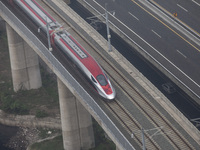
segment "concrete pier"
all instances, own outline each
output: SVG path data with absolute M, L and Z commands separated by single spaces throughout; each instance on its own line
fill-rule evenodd
M 94 134 L 93 130 L 92 121 L 90 113 L 88 113 L 88 112 L 78 100 L 77 102 L 77 108 L 79 123 L 80 134 L 81 142 L 81 150 L 87 150 L 92 148 L 95 147 Z
M 0 16 L 0 32 L 3 31 L 5 31 L 6 27 L 5 29 L 5 22 Z
M 63 142 L 64 148 L 66 150 L 85 150 L 94 147 L 94 139 L 92 123 L 90 114 L 88 113 L 82 105 L 69 90 L 63 83 L 60 79 L 57 79 L 58 85 L 59 101 L 60 105 L 61 119 L 63 138 Z
M 8 44 L 10 56 L 11 68 L 13 84 L 14 91 L 23 90 L 27 90 L 40 88 L 42 85 L 40 71 L 39 65 L 38 56 L 34 51 L 7 23 L 6 26 L 8 40 Z

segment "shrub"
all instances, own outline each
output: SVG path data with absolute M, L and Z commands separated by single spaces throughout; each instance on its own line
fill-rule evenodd
M 11 95 L 1 94 L 1 109 L 5 111 L 5 112 L 17 114 L 23 115 L 24 114 L 28 114 L 29 111 L 28 110 L 27 106 L 23 104 L 18 101 L 13 99 Z
M 48 114 L 43 110 L 37 110 L 36 113 L 35 117 L 36 116 L 38 118 L 43 118 L 48 116 Z

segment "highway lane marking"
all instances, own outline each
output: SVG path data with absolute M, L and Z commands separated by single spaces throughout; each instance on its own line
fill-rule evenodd
M 187 56 L 183 54 L 183 53 L 178 50 L 176 51 L 183 56 L 185 58 L 187 58 Z
M 198 35 L 196 36 L 200 36 L 200 34 L 192 28 L 182 21 L 177 17 L 176 16 L 176 20 L 177 20 L 182 23 L 182 24 L 188 28 L 193 32 L 196 34 Z M 165 13 L 170 14 L 172 15 L 170 16 L 174 16 L 174 14 L 172 14 L 167 10 L 157 3 L 155 1 L 151 0 L 152 3 L 163 10 Z M 197 5 L 198 5 L 198 4 L 197 3 Z M 199 5 L 200 7 L 200 4 Z
M 176 5 L 185 11 L 188 12 L 188 10 L 184 8 L 184 7 L 179 4 Z
M 167 58 L 161 53 L 146 41 L 143 39 L 133 31 L 125 25 L 122 23 L 125 27 L 126 27 L 133 33 L 137 36 L 144 42 L 149 46 L 161 56 L 166 60 L 179 71 L 184 75 L 199 88 L 200 88 L 200 85 L 196 82 L 189 76 L 183 71 L 174 64 Z M 140 48 L 146 53 L 154 60 L 165 69 L 180 82 L 191 91 L 196 95 L 199 97 L 199 95 L 198 95 L 194 92 L 182 81 L 171 72 L 163 65 L 151 55 L 146 51 L 139 45 L 135 42 L 129 37 L 129 39 L 130 39 Z M 152 14 L 133 0 L 130 0 L 133 2 L 153 17 L 160 22 L 165 26 L 172 31 L 181 38 L 193 47 L 200 52 L 200 50 L 193 45 L 189 42 L 176 32 L 163 22 Z
M 200 4 L 194 0 L 191 1 L 193 2 L 197 5 L 200 6 Z
M 160 38 L 162 37 L 158 34 L 158 33 L 153 30 L 150 30 L 155 34 Z
M 131 13 L 129 11 L 128 13 L 137 20 L 139 21 L 139 19 Z
M 134 34 L 145 43 L 161 56 L 167 61 L 174 67 L 179 71 L 185 76 L 199 88 L 200 88 L 200 85 L 197 83 L 190 77 L 184 72 L 174 64 L 160 52 L 151 45 L 141 37 L 132 30 L 126 25 L 117 18 L 115 17 L 117 16 L 113 16 L 113 18 L 114 18 L 120 23 L 125 26 L 128 30 Z M 127 38 L 135 44 L 149 56 L 157 63 L 167 71 L 175 78 L 186 87 L 196 95 L 199 97 L 200 97 L 199 95 L 198 95 L 194 92 L 182 81 L 171 72 L 162 64 L 148 52 L 137 43 L 133 40 L 121 30 L 114 24 L 110 21 L 109 22 L 114 26 L 121 32 L 125 35 L 127 36 Z M 156 18 L 155 16 L 143 8 L 143 7 L 136 3 L 137 5 L 147 12 L 152 16 L 155 18 Z M 103 9 L 104 9 L 101 5 L 94 0 L 93 1 L 98 5 Z M 170 29 L 170 28 L 161 21 L 160 22 L 162 23 Z M 200 49 L 199 51 L 196 47 L 196 49 L 200 52 Z M 135 3 L 135 1 L 133 0 L 132 1 Z M 159 20 L 158 17 L 157 20 Z M 175 30 L 174 32 L 176 33 Z
M 196 49 L 196 50 L 200 52 L 200 49 L 199 49 L 191 43 L 178 33 L 166 24 L 151 13 L 143 7 L 133 0 L 130 0 L 137 5 L 146 12 L 161 23 L 166 27 L 176 34 L 177 35 L 191 46 Z

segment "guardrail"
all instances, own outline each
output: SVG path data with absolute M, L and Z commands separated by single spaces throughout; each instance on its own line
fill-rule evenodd
M 153 84 L 149 83 L 145 77 L 143 77 L 143 80 L 140 80 L 139 85 L 142 81 L 143 82 L 142 84 L 144 84 L 151 89 L 150 94 L 153 97 L 160 103 L 165 103 L 167 107 L 167 108 L 164 109 L 171 109 L 167 111 L 169 112 L 168 113 L 176 119 L 187 132 L 191 134 L 191 136 L 198 142 L 196 143 L 200 143 L 199 133 L 200 133 L 198 129 L 179 111 L 162 93 L 158 92 L 157 93 L 157 89 Z M 96 39 L 100 39 L 100 42 L 99 41 L 100 45 L 103 45 L 107 45 L 106 41 L 101 35 L 97 34 L 97 31 L 86 23 L 82 18 L 78 18 L 79 17 L 78 16 L 74 16 L 75 19 L 77 17 L 79 22 L 81 22 L 81 24 L 86 24 L 87 30 L 91 32 L 94 39 L 95 35 L 99 37 Z M 109 23 L 112 25 L 123 34 L 130 40 L 140 48 L 150 57 L 162 67 L 176 79 L 179 80 L 178 78 L 169 71 L 152 56 L 146 51 L 142 48 L 136 43 L 131 39 L 122 31 L 111 22 Z M 130 68 L 133 69 L 133 66 L 127 61 L 123 61 L 124 58 L 115 50 L 114 51 L 114 52 L 120 60 L 121 61 L 127 65 L 129 69 Z M 86 4 L 99 14 L 102 14 L 84 0 L 82 1 L 86 3 Z M 142 74 L 140 74 L 135 68 L 134 72 L 136 73 L 136 76 L 142 76 Z M 73 13 L 71 9 L 69 8 L 68 7 L 68 11 Z M 105 42 L 100 43 L 102 40 L 103 41 Z M 196 96 L 199 98 L 200 98 L 197 94 Z M 181 82 L 184 86 L 185 84 Z M 106 46 L 104 46 L 105 49 Z M 158 98 L 159 96 L 160 100 Z M 163 107 L 165 106 L 164 104 Z M 77 0 L 79 1 L 81 0 Z M 110 55 L 112 55 L 111 53 Z
M 175 75 L 170 71 L 163 65 L 154 57 L 148 52 L 137 43 L 133 40 L 125 33 L 120 29 L 113 23 L 110 20 L 109 22 L 111 26 L 112 27 L 121 34 L 123 35 L 130 41 L 140 49 L 139 52 L 141 49 L 144 53 L 146 55 L 150 58 L 164 70 L 180 83 L 181 83 L 181 85 L 190 91 L 196 98 L 200 99 L 200 96 L 188 86 Z M 179 71 L 185 76 L 193 83 L 198 87 L 200 86 L 200 85 L 199 85 L 188 76 L 181 70 L 177 67 L 170 61 L 158 51 L 146 42 L 144 43 L 146 44 L 150 47 L 154 49 L 154 51 L 155 51 L 160 55 L 166 60 L 171 64 L 169 65 L 171 65 Z M 97 10 L 91 5 L 86 1 L 84 0 L 82 1 L 84 2 L 95 11 L 99 14 L 102 14 Z M 105 18 L 104 16 L 101 17 Z
M 100 107 L 95 101 L 83 88 L 73 77 L 51 53 L 41 42 L 20 20 L 1 2 L 0 3 L 0 14 L 3 19 L 24 39 L 47 64 L 62 81 L 70 90 L 76 96 L 80 99 L 82 104 L 87 107 L 88 111 L 92 114 L 95 119 L 99 121 L 104 128 L 106 128 L 110 135 L 114 138 L 117 143 L 117 146 L 121 149 L 131 150 L 135 150 L 135 149 L 131 144 L 115 125 Z

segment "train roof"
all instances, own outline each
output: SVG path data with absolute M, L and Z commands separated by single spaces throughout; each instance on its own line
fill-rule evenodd
M 36 16 L 45 26 L 47 22 L 50 23 L 51 23 L 53 24 L 49 26 L 54 26 L 57 24 L 55 19 L 44 10 L 35 0 L 21 0 L 19 1 L 17 0 L 19 4 L 21 2 L 24 6 Z M 54 23 L 55 25 L 53 25 Z
M 92 74 L 95 78 L 100 74 L 104 74 L 101 68 L 97 62 L 95 60 L 81 45 L 69 34 L 61 32 L 59 35 L 60 35 L 61 39 L 60 39 L 62 43 L 64 43 L 67 48 L 75 55 L 78 59 Z

